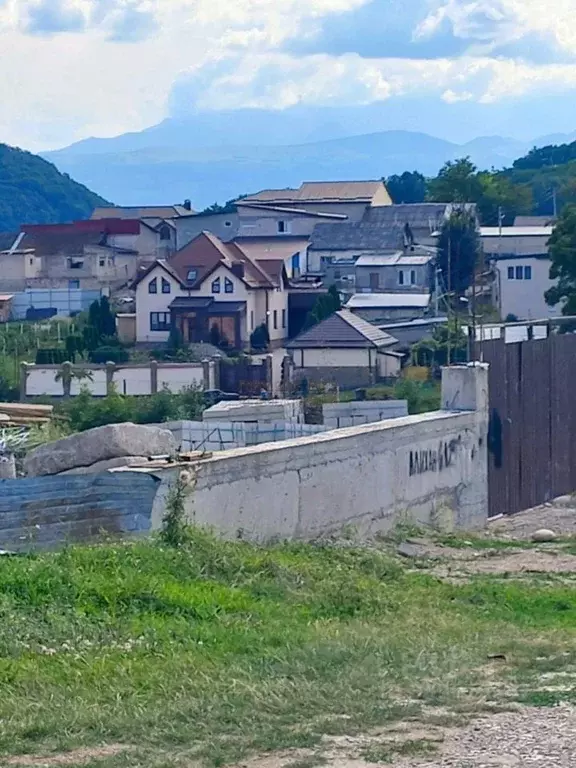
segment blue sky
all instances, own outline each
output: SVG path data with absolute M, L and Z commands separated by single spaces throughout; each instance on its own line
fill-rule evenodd
M 0 140 L 35 149 L 54 148 L 91 135 L 110 136 L 147 127 L 170 115 L 251 106 L 277 110 L 298 105 L 355 106 L 374 103 L 385 104 L 400 128 L 412 127 L 402 122 L 402 104 L 420 99 L 435 113 L 434 133 L 453 136 L 459 115 L 513 113 L 518 104 L 518 135 L 526 132 L 526 104 L 538 103 L 538 131 L 576 130 L 576 0 L 409 0 L 228 0 L 0 0 L 0 85 L 3 108 L 0 113 Z M 425 124 L 411 126 L 423 131 Z

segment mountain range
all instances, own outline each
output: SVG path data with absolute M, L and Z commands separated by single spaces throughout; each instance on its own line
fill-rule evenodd
M 529 142 L 498 136 L 480 137 L 466 143 L 456 143 L 420 132 L 389 130 L 367 131 L 371 122 L 354 122 L 347 113 L 295 109 L 282 111 L 244 109 L 226 112 L 208 112 L 179 118 L 171 118 L 143 131 L 107 139 L 89 138 L 63 149 L 43 154 L 58 168 L 110 200 L 122 205 L 167 204 L 190 199 L 196 209 L 269 187 L 278 188 L 297 186 L 304 180 L 379 178 L 408 170 L 417 170 L 426 175 L 434 175 L 446 161 L 468 156 L 481 168 L 504 168 L 535 146 L 566 143 L 576 139 L 576 132 L 539 137 Z

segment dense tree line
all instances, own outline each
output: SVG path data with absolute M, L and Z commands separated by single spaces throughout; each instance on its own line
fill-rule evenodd
M 82 185 L 74 181 L 66 174 L 60 173 L 54 165 L 36 155 L 0 143 L 0 231 L 9 232 L 18 231 L 22 223 L 57 223 L 89 218 L 94 208 L 101 205 L 106 205 L 106 201 Z
M 503 225 L 511 225 L 516 215 L 534 215 L 551 216 L 561 213 L 565 206 L 576 203 L 576 142 L 567 145 L 549 146 L 531 150 L 526 156 L 515 161 L 512 167 L 501 171 L 492 171 L 479 170 L 468 157 L 446 163 L 436 177 L 428 179 L 416 171 L 390 176 L 385 180 L 394 203 L 442 202 L 473 203 L 477 205 L 481 221 L 486 226 L 498 226 L 500 213 Z

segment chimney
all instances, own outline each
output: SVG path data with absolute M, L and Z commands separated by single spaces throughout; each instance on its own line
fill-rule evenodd
M 183 205 L 184 209 L 188 210 L 186 211 L 191 211 L 192 209 L 191 200 L 189 199 L 185 199 Z
M 244 264 L 240 262 L 234 262 L 231 266 L 232 273 L 240 279 L 244 280 L 245 271 Z

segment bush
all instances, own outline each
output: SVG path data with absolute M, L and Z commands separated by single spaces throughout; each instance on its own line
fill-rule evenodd
M 251 347 L 256 350 L 267 350 L 270 344 L 270 338 L 268 329 L 265 323 L 261 323 L 252 333 L 250 339 Z
M 95 364 L 105 364 L 109 362 L 118 364 L 127 363 L 129 360 L 129 354 L 127 350 L 121 347 L 109 346 L 102 346 L 90 352 L 89 357 L 90 361 Z
M 56 348 L 42 348 L 37 350 L 35 361 L 37 365 L 60 365 L 68 361 L 68 353 L 66 349 Z

